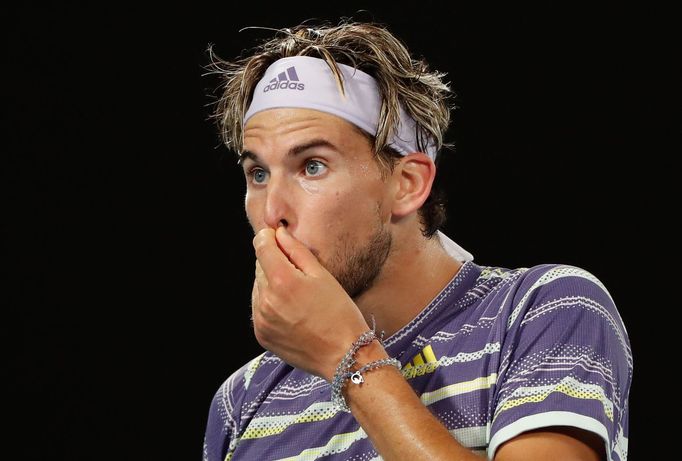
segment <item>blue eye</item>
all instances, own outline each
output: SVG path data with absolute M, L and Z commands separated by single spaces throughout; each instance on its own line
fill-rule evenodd
M 316 160 L 312 160 L 306 163 L 306 174 L 310 176 L 317 176 L 321 174 L 327 168 L 324 164 Z
M 253 168 L 255 169 L 251 170 L 250 175 L 251 176 L 254 183 L 259 184 L 263 184 L 265 183 L 267 178 L 267 174 L 263 169 L 259 168 Z

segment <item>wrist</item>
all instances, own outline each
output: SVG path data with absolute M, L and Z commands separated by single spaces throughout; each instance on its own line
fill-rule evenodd
M 332 402 L 342 411 L 351 412 L 350 407 L 346 404 L 344 388 L 348 380 L 352 381 L 355 385 L 359 385 L 363 383 L 364 379 L 363 375 L 369 371 L 391 365 L 399 370 L 401 370 L 401 363 L 397 359 L 389 357 L 382 344 L 383 332 L 380 338 L 376 336 L 375 324 L 372 329 L 364 333 L 354 342 L 349 350 L 337 366 L 333 377 L 330 382 L 331 386 Z
M 369 344 L 359 349 L 356 355 L 356 361 L 349 370 L 349 373 L 353 373 L 345 386 L 341 390 L 342 395 L 347 406 L 349 409 L 354 394 L 363 392 L 363 387 L 369 384 L 372 387 L 385 379 L 387 373 L 395 373 L 395 366 L 400 373 L 401 365 L 399 361 L 389 356 L 380 341 L 376 340 Z
M 378 339 L 375 339 L 367 345 L 360 348 L 355 355 L 355 362 L 349 371 L 356 371 L 371 362 L 383 359 L 389 358 L 388 354 Z
M 331 361 L 327 363 L 325 371 L 318 375 L 331 384 L 335 376 L 338 371 L 338 367 L 342 365 L 347 360 L 351 358 L 355 360 L 359 351 L 366 346 L 360 346 L 358 350 L 350 357 L 348 357 L 349 352 L 349 348 L 352 348 L 356 341 L 364 335 L 368 333 L 366 329 L 350 337 L 353 339 L 348 339 L 339 343 L 343 345 L 341 350 L 336 351 L 334 355 L 330 355 Z

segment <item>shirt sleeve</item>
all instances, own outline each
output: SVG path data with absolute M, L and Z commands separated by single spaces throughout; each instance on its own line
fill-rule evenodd
M 632 356 L 627 332 L 612 298 L 602 283 L 591 273 L 575 266 L 557 265 L 543 265 L 530 269 L 519 286 L 510 305 L 494 401 L 488 455 L 491 460 L 500 445 L 525 431 L 552 426 L 572 426 L 598 434 L 604 440 L 607 457 L 610 461 L 625 461 L 627 456 L 628 412 L 628 398 L 632 376 Z

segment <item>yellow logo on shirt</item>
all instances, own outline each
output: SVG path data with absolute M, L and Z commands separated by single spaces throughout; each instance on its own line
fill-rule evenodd
M 405 378 L 409 379 L 426 374 L 434 372 L 439 365 L 438 361 L 430 344 L 421 349 L 423 350 L 415 355 L 411 361 L 402 368 L 402 372 Z

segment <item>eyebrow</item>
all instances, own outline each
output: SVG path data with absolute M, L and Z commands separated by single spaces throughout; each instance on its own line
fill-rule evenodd
M 339 151 L 334 144 L 324 139 L 318 138 L 320 139 L 314 139 L 303 144 L 292 147 L 287 153 L 287 157 L 292 157 L 312 148 L 323 147 L 329 148 L 339 153 Z M 246 158 L 250 159 L 256 162 L 259 162 L 259 158 L 257 154 L 244 150 L 239 156 L 237 164 L 241 165 Z

